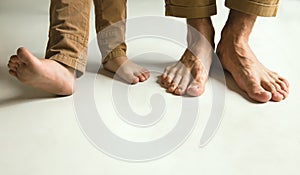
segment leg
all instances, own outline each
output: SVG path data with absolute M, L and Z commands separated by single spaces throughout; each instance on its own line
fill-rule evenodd
M 148 70 L 132 62 L 127 58 L 126 53 L 125 33 L 126 19 L 126 0 L 110 0 L 112 1 L 104 0 L 94 0 L 95 7 L 96 21 L 96 29 L 98 38 L 98 42 L 102 57 L 104 68 L 108 70 L 117 74 L 121 78 L 127 82 L 133 84 L 147 80 L 149 78 L 150 74 Z
M 41 89 L 48 92 L 59 95 L 68 95 L 72 94 L 74 90 L 73 86 L 74 82 L 74 69 L 80 72 L 84 72 L 86 55 L 86 48 L 88 36 L 88 29 L 90 4 L 91 4 L 90 0 L 79 1 L 61 0 L 52 0 L 50 10 L 50 23 L 49 40 L 46 53 L 46 59 L 39 59 L 34 56 L 25 48 L 19 48 L 16 55 L 13 55 L 10 60 L 8 65 L 10 74 L 14 76 L 25 84 L 35 88 Z
M 273 16 L 276 14 L 277 6 L 264 6 L 253 8 L 255 9 L 249 8 L 245 13 L 231 9 L 227 22 L 223 29 L 221 40 L 218 45 L 217 52 L 220 58 L 220 60 L 224 68 L 230 72 L 240 88 L 247 92 L 250 98 L 259 102 L 266 102 L 270 100 L 277 101 L 281 101 L 287 97 L 289 85 L 287 80 L 267 68 L 259 62 L 248 44 L 250 34 L 255 22 L 257 15 L 268 16 Z M 243 9 L 245 5 L 237 5 L 236 3 L 241 3 L 244 1 L 237 1 L 233 0 L 231 1 L 227 1 L 227 5 L 231 6 L 235 9 L 242 8 L 241 11 L 247 10 L 248 9 Z
M 167 67 L 163 73 L 160 78 L 161 85 L 166 88 L 168 92 L 173 93 L 177 95 L 184 95 L 197 96 L 201 95 L 204 91 L 206 83 L 208 79 L 208 75 L 212 60 L 212 55 L 214 44 L 214 29 L 211 21 L 210 16 L 216 13 L 215 7 L 215 2 L 208 4 L 205 2 L 194 0 L 188 1 L 170 0 L 166 0 L 166 15 L 170 15 L 180 17 L 187 17 L 188 30 L 187 37 L 188 47 L 179 61 L 175 64 Z

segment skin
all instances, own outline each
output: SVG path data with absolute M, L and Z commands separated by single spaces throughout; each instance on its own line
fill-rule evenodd
M 214 43 L 213 44 L 214 36 L 214 29 L 210 18 L 202 18 L 200 19 L 187 19 L 188 28 L 187 39 L 188 43 L 188 47 L 178 62 L 172 65 L 167 67 L 163 73 L 160 78 L 160 84 L 167 89 L 167 91 L 176 95 L 180 95 L 199 96 L 204 92 L 205 88 L 205 84 L 208 79 L 208 75 L 212 60 L 212 54 Z
M 274 101 L 278 102 L 286 98 L 289 92 L 289 85 L 288 81 L 276 73 L 268 69 L 260 63 L 251 49 L 248 43 L 249 38 L 257 16 L 248 15 L 234 10 L 231 10 L 227 21 L 222 31 L 221 39 L 216 50 L 224 69 L 231 73 L 238 86 L 248 94 L 251 99 L 260 102 Z M 160 78 L 161 85 L 166 88 L 168 92 L 178 95 L 200 96 L 204 92 L 206 83 L 208 79 L 208 74 L 211 63 L 211 54 L 214 47 L 213 39 L 214 37 L 214 29 L 212 24 L 210 18 L 201 18 L 199 19 L 187 19 L 187 23 L 189 24 L 187 37 L 188 47 L 179 61 L 173 65 L 167 67 Z M 75 80 L 74 77 L 74 69 L 49 59 L 38 59 L 25 48 L 19 48 L 16 55 L 11 56 L 8 65 L 10 74 L 26 85 L 36 88 L 58 95 L 71 95 L 74 91 L 73 85 Z M 128 60 L 128 57 L 120 57 L 109 60 L 103 67 L 115 73 L 126 81 L 133 84 L 147 80 L 150 75 L 148 70 Z
M 150 72 L 145 68 L 138 65 L 131 61 L 126 57 L 118 57 L 110 60 L 106 63 L 104 64 L 104 68 L 110 71 L 115 73 L 122 79 L 131 84 L 135 84 L 139 82 L 143 82 L 147 80 L 150 76 Z
M 223 29 L 221 39 L 218 45 L 217 49 L 217 53 L 224 68 L 229 72 L 230 72 L 239 87 L 247 93 L 250 98 L 258 102 L 267 102 L 271 100 L 276 102 L 280 101 L 284 99 L 288 96 L 289 90 L 289 84 L 287 80 L 276 73 L 272 71 L 267 68 L 261 63 L 259 61 L 251 49 L 248 43 L 249 38 L 256 19 L 256 16 L 244 14 L 237 11 L 231 10 L 227 21 Z
M 239 87 L 247 93 L 250 98 L 258 102 L 267 102 L 271 100 L 277 102 L 287 98 L 289 91 L 289 84 L 287 80 L 276 73 L 268 69 L 260 63 L 251 49 L 248 43 L 250 35 L 256 19 L 256 16 L 246 14 L 233 10 L 231 10 L 227 21 L 222 31 L 221 39 L 217 47 L 216 51 L 225 70 L 229 71 Z M 168 91 L 177 95 L 184 95 L 197 96 L 201 95 L 204 91 L 205 84 L 208 78 L 208 73 L 209 69 L 204 70 L 210 62 L 211 57 L 207 57 L 209 50 L 207 46 L 198 41 L 193 41 L 193 39 L 189 38 L 189 30 L 188 33 L 188 48 L 192 48 L 194 56 L 185 52 L 181 59 L 176 64 L 166 68 L 160 79 L 161 85 L 167 89 Z M 214 46 L 212 41 L 214 30 L 209 18 L 188 19 L 187 23 L 198 31 Z M 197 88 L 193 88 L 195 84 Z
M 22 83 L 32 87 L 37 88 L 50 93 L 57 95 L 70 95 L 74 93 L 74 69 L 63 64 L 57 62 L 53 60 L 45 59 L 39 59 L 33 55 L 25 48 L 19 48 L 16 55 L 11 55 L 8 65 L 10 75 L 14 76 Z M 119 57 L 108 61 L 104 66 L 108 70 L 115 72 L 122 78 L 129 83 L 133 84 L 147 80 L 149 77 L 149 71 L 144 68 L 137 65 L 130 61 L 129 61 L 127 57 Z
M 27 49 L 23 48 L 19 48 L 16 55 L 11 56 L 8 64 L 9 72 L 12 76 L 16 77 L 19 81 L 29 86 L 40 89 L 47 92 L 58 95 L 71 95 L 74 91 L 73 85 L 75 80 L 74 75 L 74 69 L 63 65 L 55 61 L 47 59 L 39 59 L 30 53 Z

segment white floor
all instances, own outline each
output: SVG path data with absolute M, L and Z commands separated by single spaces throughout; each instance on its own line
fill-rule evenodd
M 265 104 L 257 104 L 250 101 L 238 89 L 228 76 L 227 82 L 223 115 L 223 119 L 217 133 L 205 147 L 199 148 L 200 139 L 209 118 L 210 110 L 215 103 L 212 99 L 212 82 L 217 81 L 212 77 L 208 84 L 206 93 L 199 99 L 199 117 L 194 129 L 189 138 L 176 150 L 168 155 L 157 160 L 140 163 L 134 163 L 115 159 L 108 156 L 94 147 L 89 141 L 81 129 L 81 125 L 76 118 L 77 104 L 73 97 L 55 98 L 48 94 L 26 87 L 8 75 L 6 65 L 10 55 L 14 53 L 19 46 L 24 46 L 42 58 L 47 40 L 48 20 L 48 0 L 29 0 L 25 1 L 9 0 L 1 0 L 0 6 L 0 174 L 11 175 L 62 175 L 103 174 L 107 175 L 130 174 L 141 174 L 145 175 L 160 174 L 180 175 L 184 174 L 227 175 L 263 175 L 267 174 L 280 175 L 300 175 L 300 129 L 299 100 L 300 94 L 298 46 L 300 26 L 299 17 L 300 1 L 293 0 L 281 2 L 277 18 L 259 18 L 254 29 L 251 43 L 258 56 L 264 64 L 286 77 L 291 84 L 290 95 L 287 99 L 279 103 L 270 102 Z M 117 135 L 128 140 L 141 141 L 151 141 L 163 136 L 172 130 L 178 120 L 181 109 L 181 97 L 176 97 L 166 93 L 156 82 L 156 77 L 165 65 L 171 64 L 179 57 L 184 48 L 150 38 L 129 41 L 129 54 L 138 62 L 149 68 L 153 73 L 149 81 L 128 88 L 129 104 L 138 115 L 150 113 L 150 97 L 156 93 L 161 94 L 167 104 L 164 117 L 157 124 L 148 128 L 136 128 L 117 118 L 117 112 L 113 106 L 114 102 L 112 96 L 112 79 L 102 74 L 98 75 L 95 82 L 95 103 L 99 112 L 108 128 Z M 158 16 L 164 16 L 163 0 L 128 0 L 129 18 L 151 15 Z M 95 43 L 95 34 L 92 24 L 91 33 L 90 53 L 87 76 L 93 75 L 93 71 L 98 69 L 99 55 Z M 219 14 L 213 18 L 217 33 L 216 42 L 219 38 L 219 34 L 228 12 L 223 5 L 223 1 L 218 1 Z M 171 56 L 164 58 L 161 53 Z

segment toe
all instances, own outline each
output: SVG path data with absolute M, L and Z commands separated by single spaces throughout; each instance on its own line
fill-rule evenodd
M 286 92 L 288 93 L 289 90 L 287 84 L 285 82 L 278 79 L 276 82 L 280 87 L 280 89 L 281 89 Z
M 178 85 L 182 78 L 181 74 L 177 74 L 173 80 L 171 84 L 167 90 L 168 90 L 168 92 L 172 93 L 177 89 Z
M 17 55 L 13 55 L 11 56 L 9 61 L 13 63 L 20 64 L 21 62 L 21 61 L 18 57 Z
M 276 102 L 278 102 L 282 100 L 283 100 L 284 96 L 283 98 L 283 95 L 278 92 L 276 93 L 272 93 L 272 100 Z
M 8 66 L 9 68 L 16 67 L 16 68 L 22 64 L 21 60 L 15 55 L 13 55 L 12 57 L 11 55 L 9 62 L 8 61 Z
M 280 94 L 277 90 L 276 85 L 275 83 L 267 82 L 262 82 L 262 84 L 263 88 L 270 92 L 271 92 L 272 95 L 271 100 L 277 102 L 281 101 L 284 98 L 283 95 Z
M 167 76 L 167 73 L 164 72 L 159 78 L 159 82 L 161 85 L 161 86 L 165 87 L 165 80 Z
M 15 77 L 17 77 L 17 75 L 16 71 L 10 70 L 9 69 L 9 74 Z
M 282 100 L 284 99 L 282 98 L 284 98 L 282 94 L 281 93 L 280 94 L 278 90 L 280 89 L 279 84 L 277 87 L 277 84 L 273 83 L 271 83 L 273 84 L 268 86 L 272 86 L 271 90 L 272 96 L 272 100 L 276 102 L 278 102 Z
M 142 74 L 138 75 L 140 76 L 136 76 L 139 78 L 139 82 L 144 82 L 147 78 Z
M 173 66 L 173 67 L 168 70 L 167 68 L 168 72 L 168 73 L 164 83 L 167 87 L 171 86 L 171 84 L 176 75 L 177 71 L 181 69 L 176 66 Z
M 9 61 L 8 65 L 7 65 L 10 70 L 16 71 L 19 65 L 20 64 L 14 63 L 11 61 Z
M 9 70 L 16 71 L 17 71 L 17 66 L 15 65 L 8 65 L 9 69 Z
M 174 93 L 177 95 L 184 95 L 186 92 L 186 90 L 190 81 L 190 77 L 189 73 L 186 73 L 181 80 L 181 81 Z
M 166 88 L 167 88 L 167 84 L 166 81 L 168 80 L 166 80 L 170 71 L 173 66 L 169 66 L 167 67 L 166 67 L 163 73 L 160 77 L 160 82 L 161 86 L 165 87 Z
M 287 98 L 288 94 L 285 90 L 283 90 L 281 86 L 279 84 L 275 83 L 274 84 L 274 85 L 276 89 L 277 93 L 279 93 L 282 97 L 281 101 L 282 100 L 284 99 Z
M 150 73 L 149 72 L 147 73 L 143 72 L 142 74 L 145 78 L 146 81 L 150 76 Z
M 191 72 L 194 78 L 192 82 L 190 84 L 187 89 L 187 94 L 191 96 L 198 96 L 202 95 L 205 89 L 205 84 L 208 79 L 208 75 L 206 71 L 202 66 L 201 68 L 201 64 L 195 64 L 195 65 Z
M 26 64 L 34 63 L 35 61 L 35 56 L 34 56 L 25 48 L 22 47 L 18 49 L 17 52 L 17 56 L 21 61 L 22 62 Z
M 166 79 L 167 75 L 167 73 L 165 72 L 160 76 L 160 80 L 162 80 Z
M 139 82 L 139 78 L 137 77 L 132 77 L 132 79 L 130 81 L 131 84 L 137 84 Z
M 175 76 L 175 72 L 172 72 L 168 74 L 166 79 L 165 80 L 165 84 L 168 88 L 170 86 Z
M 124 80 L 128 83 L 133 84 L 135 84 L 139 82 L 139 77 L 135 76 L 133 73 L 129 72 L 124 72 L 116 75 L 118 76 L 118 77 Z
M 268 91 L 267 91 L 259 85 L 257 84 L 252 85 L 254 86 L 249 86 L 252 88 L 246 89 L 246 91 L 250 98 L 256 101 L 264 103 L 270 101 L 272 97 L 272 93 Z
M 283 97 L 282 100 L 286 99 L 288 97 L 288 93 L 285 91 L 281 89 L 276 90 L 278 91 L 278 94 L 279 92 L 282 96 Z
M 144 82 L 146 79 L 142 73 L 140 72 L 135 72 L 134 75 L 136 77 L 139 79 L 139 82 Z
M 188 87 L 187 92 L 188 95 L 193 96 L 200 96 L 202 93 L 203 95 L 203 93 L 205 89 L 203 83 L 198 80 L 193 80 Z
M 287 88 L 287 93 L 289 90 L 289 86 L 290 86 L 288 81 L 284 78 L 283 77 L 279 77 L 279 80 L 283 82 L 286 86 Z
M 150 77 L 150 73 L 149 70 L 148 70 L 144 68 L 143 70 L 142 68 L 142 73 L 145 78 L 148 79 Z

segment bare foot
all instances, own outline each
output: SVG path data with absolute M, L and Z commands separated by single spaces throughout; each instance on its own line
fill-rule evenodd
M 73 86 L 75 78 L 74 77 L 74 69 L 65 67 L 59 63 L 55 61 L 47 59 L 39 59 L 32 55 L 27 49 L 23 48 L 19 48 L 17 51 L 17 55 L 13 55 L 10 59 L 8 65 L 9 69 L 9 73 L 23 83 L 29 86 L 40 89 L 47 92 L 58 95 L 70 95 L 74 92 Z
M 109 61 L 104 64 L 104 68 L 110 71 L 115 73 L 122 79 L 131 84 L 136 84 L 136 83 L 145 81 L 149 78 L 150 74 L 150 73 L 147 69 L 140 66 L 136 64 L 131 61 L 126 57 L 119 57 L 111 59 Z
M 208 79 L 209 70 L 211 65 L 212 59 L 212 54 L 214 45 L 213 42 L 214 34 L 214 30 L 210 18 L 203 18 L 199 19 L 187 19 L 188 27 L 188 32 L 187 36 L 188 44 L 188 48 L 183 55 L 180 60 L 175 64 L 167 67 L 163 73 L 160 78 L 160 84 L 167 89 L 167 91 L 176 95 L 180 95 L 199 96 L 203 93 L 205 89 L 205 85 Z
M 270 100 L 276 101 L 280 101 L 284 99 L 288 96 L 289 89 L 289 85 L 288 81 L 276 73 L 268 69 L 258 61 L 258 60 L 248 44 L 248 39 L 254 24 L 256 17 L 254 16 L 248 15 L 232 10 L 230 13 L 229 18 L 222 32 L 222 36 L 221 40 L 218 45 L 217 53 L 224 68 L 230 72 L 238 85 L 242 90 L 246 91 L 250 98 L 256 101 L 261 102 L 266 102 Z

